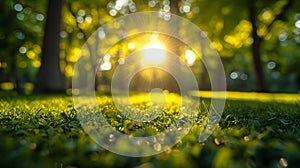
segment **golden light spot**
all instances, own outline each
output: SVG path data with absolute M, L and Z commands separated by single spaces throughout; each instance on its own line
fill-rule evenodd
M 79 55 L 81 51 L 80 49 L 75 47 L 75 49 L 74 47 L 71 51 L 71 54 L 67 56 L 67 61 L 70 62 L 74 63 L 77 62 Z
M 218 50 L 218 51 L 222 51 L 223 50 L 223 46 L 220 42 L 216 41 L 212 42 L 211 44 L 213 47 L 214 48 Z
M 35 45 L 33 46 L 33 50 L 36 54 L 40 54 L 41 52 L 41 47 L 39 45 Z
M 162 148 L 160 143 L 155 143 L 153 147 L 154 147 L 154 150 L 159 151 L 161 151 Z
M 14 88 L 14 83 L 10 82 L 3 82 L 5 83 L 1 83 L 0 87 L 2 88 L 0 89 L 7 90 L 13 90 Z
M 76 47 L 72 49 L 72 54 L 77 55 L 79 55 L 81 51 L 81 49 Z
M 88 24 L 92 23 L 92 17 L 91 16 L 87 16 L 85 19 L 85 22 Z
M 135 44 L 133 43 L 129 43 L 128 45 L 128 49 L 133 50 L 135 49 Z
M 67 61 L 70 62 L 75 63 L 77 61 L 78 57 L 75 55 L 71 55 L 67 57 Z
M 250 32 L 252 30 L 252 26 L 251 22 L 250 22 L 246 20 L 242 20 L 239 25 L 238 25 L 240 29 L 243 29 L 243 31 L 248 32 Z
M 236 48 L 240 48 L 242 46 L 241 39 L 238 37 L 233 36 L 229 35 L 226 35 L 224 38 L 225 41 L 230 44 Z
M 70 26 L 68 27 L 66 27 L 66 31 L 69 33 L 72 33 L 73 32 L 73 28 Z M 73 19 L 72 18 L 72 20 L 73 20 Z
M 235 28 L 232 32 L 224 37 L 224 40 L 229 44 L 236 48 L 239 48 L 243 46 L 244 44 L 249 45 L 249 38 L 251 34 L 252 28 L 252 26 L 250 22 L 245 20 L 242 20 Z M 217 47 L 216 48 L 219 50 Z
M 68 77 L 72 77 L 73 71 L 73 67 L 71 65 L 67 65 L 65 68 L 65 75 Z
M 41 66 L 41 62 L 38 60 L 36 60 L 32 62 L 32 66 L 35 68 L 39 68 Z
M 27 94 L 31 94 L 32 93 L 34 88 L 34 84 L 29 82 L 28 82 L 24 84 L 24 93 Z
M 267 27 L 266 26 L 262 26 L 257 30 L 257 34 L 260 36 L 266 35 L 265 34 L 266 31 L 267 33 Z
M 80 94 L 80 90 L 78 89 L 72 89 L 72 94 L 76 95 Z
M 264 20 L 269 21 L 273 19 L 273 14 L 269 11 L 267 10 L 263 12 L 262 17 Z
M 36 56 L 35 52 L 31 51 L 28 51 L 27 54 L 26 54 L 29 59 L 34 59 Z
M 68 95 L 72 95 L 72 89 L 66 89 L 66 94 Z

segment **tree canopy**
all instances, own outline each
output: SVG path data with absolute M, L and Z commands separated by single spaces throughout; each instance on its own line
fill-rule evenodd
M 206 33 L 223 60 L 229 90 L 287 92 L 297 92 L 300 88 L 300 71 L 297 65 L 300 61 L 300 15 L 299 10 L 300 2 L 295 0 L 273 0 L 267 1 L 249 0 L 245 1 L 231 0 L 216 1 L 212 2 L 207 0 L 180 0 L 176 1 L 162 0 L 119 0 L 103 1 L 87 0 L 83 1 L 75 0 L 62 1 L 61 15 L 61 25 L 57 34 L 59 42 L 57 56 L 57 71 L 63 76 L 64 84 L 61 88 L 70 88 L 74 69 L 74 64 L 77 60 L 82 46 L 89 36 L 102 25 L 120 16 L 135 12 L 150 11 L 159 11 L 166 19 L 171 12 L 186 18 L 198 26 Z M 49 14 L 48 1 L 23 1 L 5 0 L 1 2 L 0 31 L 0 77 L 1 89 L 6 90 L 15 89 L 21 92 L 29 93 L 40 84 L 45 87 L 45 83 L 39 83 L 37 79 L 38 74 L 43 68 L 43 59 L 45 55 L 45 46 L 54 45 L 42 40 L 49 25 L 45 24 Z M 120 58 L 130 52 L 130 39 L 119 44 L 110 50 L 110 54 Z M 110 81 L 111 72 L 103 70 L 102 80 Z M 185 54 L 186 48 L 179 48 L 180 54 Z M 182 28 L 180 33 L 192 36 Z M 112 56 L 111 63 L 118 63 L 118 59 L 114 60 Z M 202 86 L 209 89 L 209 82 Z M 177 12 L 173 9 L 177 6 Z M 52 10 L 52 14 L 58 12 Z

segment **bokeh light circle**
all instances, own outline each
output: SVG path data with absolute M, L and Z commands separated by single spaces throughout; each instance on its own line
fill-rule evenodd
M 195 25 L 189 21 L 176 15 L 171 15 L 171 19 L 167 21 L 159 17 L 159 12 L 140 12 L 121 17 L 105 24 L 92 34 L 82 47 L 80 57 L 74 67 L 74 75 L 72 79 L 73 99 L 78 118 L 85 132 L 96 142 L 104 148 L 110 151 L 124 156 L 139 157 L 154 155 L 165 151 L 173 146 L 185 136 L 193 124 L 199 112 L 200 96 L 192 93 L 198 93 L 198 85 L 195 76 L 187 64 L 183 63 L 176 54 L 167 51 L 168 56 L 167 60 L 171 66 L 167 67 L 154 64 L 147 64 L 127 72 L 128 77 L 125 81 L 121 81 L 121 72 L 127 71 L 125 67 L 129 64 L 134 66 L 137 64 L 136 57 L 140 51 L 133 53 L 125 58 L 123 68 L 117 67 L 114 73 L 111 88 L 113 98 L 113 102 L 121 113 L 131 119 L 140 122 L 148 122 L 158 116 L 161 112 L 155 113 L 155 117 L 150 117 L 145 118 L 142 113 L 134 115 L 128 114 L 124 108 L 130 106 L 128 85 L 133 76 L 143 70 L 148 69 L 159 69 L 168 73 L 175 79 L 180 88 L 181 104 L 178 117 L 169 127 L 155 135 L 137 137 L 125 134 L 119 131 L 108 122 L 106 117 L 102 113 L 103 109 L 100 109 L 95 90 L 95 81 L 96 75 L 99 69 L 99 62 L 106 61 L 108 50 L 123 39 L 140 33 L 153 32 L 166 35 L 181 41 L 192 49 L 197 55 L 201 55 L 201 59 L 209 75 L 212 93 L 211 105 L 202 130 L 199 135 L 199 141 L 204 142 L 218 124 L 225 105 L 225 96 L 226 86 L 225 75 L 222 63 L 218 54 L 212 46 L 206 35 Z M 163 49 L 156 48 L 152 48 L 151 51 L 158 52 Z M 179 34 L 183 28 L 189 34 Z M 125 90 L 119 89 L 125 84 Z M 161 96 L 165 96 L 163 92 L 158 92 Z M 164 103 L 164 99 L 155 103 Z M 153 88 L 154 90 L 159 91 L 160 88 Z M 151 89 L 149 96 L 153 96 Z

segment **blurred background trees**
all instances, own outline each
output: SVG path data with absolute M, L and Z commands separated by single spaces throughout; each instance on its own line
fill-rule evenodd
M 105 1 L 87 0 L 82 1 L 76 0 L 59 0 L 51 1 L 41 0 L 37 1 L 13 0 L 2 0 L 0 7 L 1 12 L 0 22 L 0 90 L 15 90 L 21 93 L 29 94 L 35 89 L 40 92 L 68 90 L 71 86 L 71 80 L 73 73 L 73 67 L 78 58 L 81 47 L 88 37 L 102 25 L 119 16 L 134 12 L 147 11 L 159 11 L 167 19 L 170 13 L 176 11 L 178 15 L 188 19 L 205 31 L 222 58 L 227 77 L 228 89 L 242 91 L 298 92 L 300 88 L 300 70 L 297 66 L 300 62 L 300 2 L 295 0 L 273 0 L 267 1 L 249 0 L 245 1 L 233 0 L 212 1 L 204 0 L 180 0 L 176 1 L 162 0 L 109 0 Z M 114 57 L 121 57 L 130 51 L 129 41 L 126 45 L 120 44 L 110 51 L 112 56 L 109 62 L 119 62 Z M 102 78 L 109 81 L 110 72 L 103 67 Z M 50 8 L 52 2 L 61 4 L 61 9 L 55 4 L 56 9 Z M 51 21 L 50 20 L 53 15 L 62 17 Z M 51 79 L 51 73 L 55 76 L 56 81 Z M 209 88 L 209 83 L 206 84 L 202 88 Z M 58 37 L 50 40 L 46 37 Z M 185 50 L 180 50 L 181 54 L 185 54 Z M 181 29 L 186 35 L 190 34 Z M 98 37 L 106 35 L 100 33 Z M 42 79 L 47 77 L 49 81 Z M 177 10 L 173 7 L 177 5 Z

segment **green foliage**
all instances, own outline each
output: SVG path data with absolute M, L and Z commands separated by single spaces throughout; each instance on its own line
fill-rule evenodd
M 285 104 L 272 102 L 268 103 L 239 101 L 228 100 L 221 120 L 215 131 L 205 143 L 199 144 L 198 139 L 203 120 L 206 115 L 209 99 L 202 100 L 201 107 L 198 118 L 188 134 L 177 145 L 163 153 L 151 157 L 131 158 L 117 155 L 101 148 L 91 140 L 81 127 L 76 115 L 71 97 L 58 95 L 46 96 L 27 97 L 2 94 L 0 100 L 0 161 L 3 166 L 8 167 L 123 167 L 203 167 L 287 167 L 295 167 L 299 165 L 300 145 L 300 122 L 299 103 L 289 103 Z M 172 117 L 176 117 L 176 107 L 167 109 L 157 123 L 150 126 L 145 123 L 131 122 L 118 114 L 109 97 L 100 97 L 103 102 L 99 105 L 103 113 L 113 126 L 119 127 L 123 133 L 135 135 L 139 135 L 139 132 L 135 132 L 135 128 L 144 128 L 151 135 L 165 128 Z M 143 101 L 136 106 L 144 106 Z
M 204 0 L 197 0 L 192 3 L 192 11 L 194 11 L 188 18 L 206 32 L 212 41 L 212 45 L 219 51 L 220 55 L 223 59 L 224 68 L 228 77 L 228 85 L 230 90 L 245 90 L 249 91 L 254 90 L 255 77 L 251 54 L 251 46 L 253 42 L 251 35 L 252 28 L 249 19 L 250 4 L 254 4 L 257 12 L 256 16 L 257 20 L 256 25 L 258 29 L 257 34 L 263 40 L 260 53 L 262 58 L 262 64 L 263 68 L 266 73 L 266 80 L 269 91 L 294 92 L 299 90 L 299 71 L 296 65 L 299 61 L 299 28 L 297 28 L 296 23 L 299 19 L 299 1 L 291 1 L 293 5 L 288 5 L 286 10 L 283 9 L 285 5 L 289 3 L 290 0 L 251 1 L 225 0 L 212 2 Z M 229 76 L 232 72 L 238 75 L 236 79 Z M 274 68 L 267 65 L 271 62 L 276 63 Z

